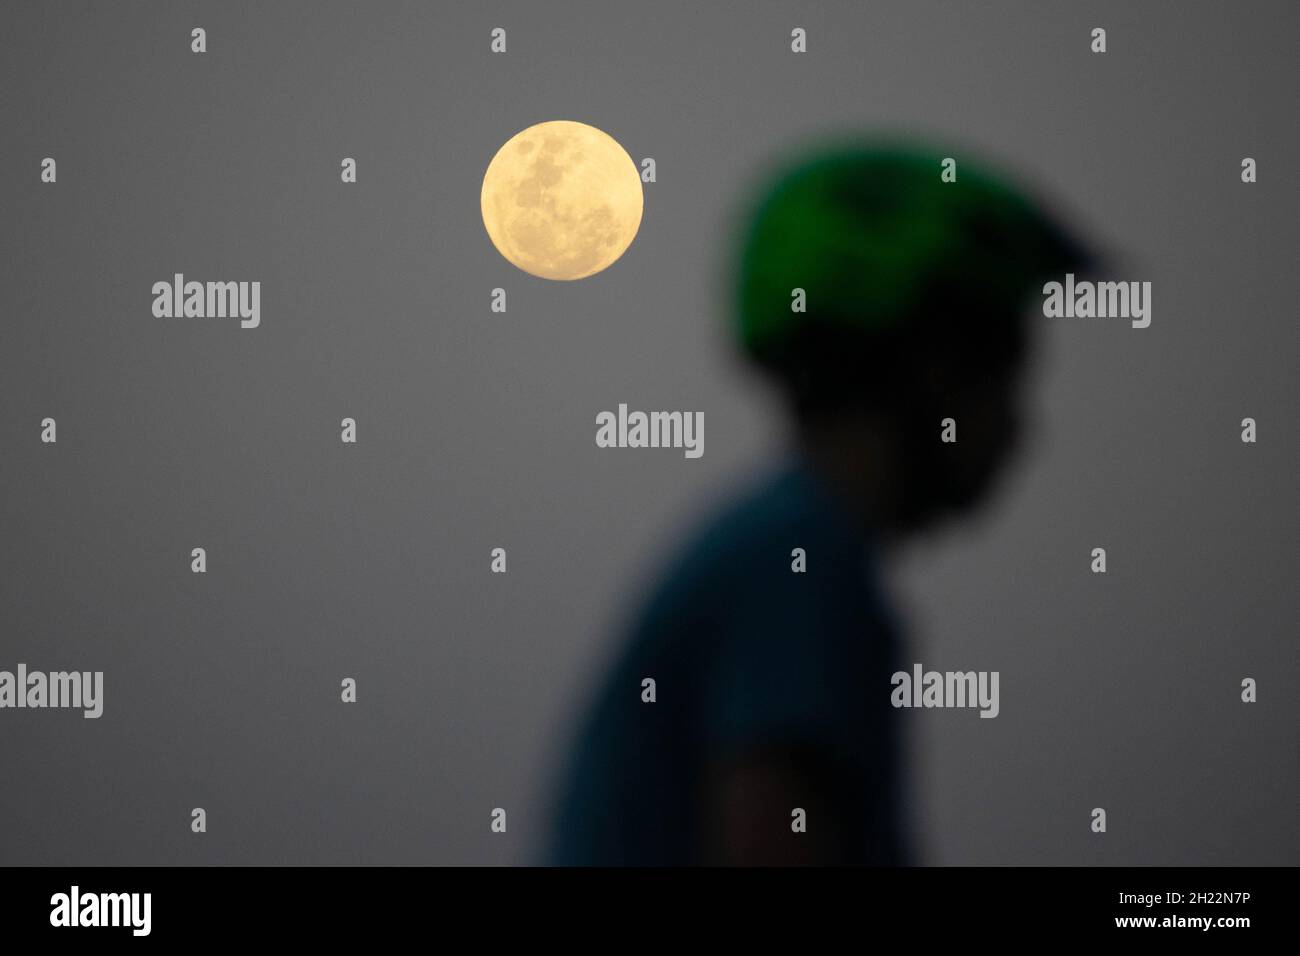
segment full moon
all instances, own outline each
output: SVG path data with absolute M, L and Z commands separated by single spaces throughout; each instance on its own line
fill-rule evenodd
M 487 232 L 496 249 L 514 265 L 535 276 L 556 280 L 573 280 L 588 277 L 610 266 L 623 254 L 637 234 L 644 209 L 640 175 L 632 158 L 611 136 L 594 127 L 574 121 L 550 121 L 531 126 L 512 137 L 497 152 L 486 169 L 481 192 L 481 212 Z

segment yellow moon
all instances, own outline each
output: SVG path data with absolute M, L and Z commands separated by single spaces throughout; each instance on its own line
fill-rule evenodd
M 511 263 L 532 275 L 555 280 L 573 280 L 588 277 L 610 266 L 623 254 L 637 234 L 644 209 L 640 175 L 634 161 L 616 140 L 597 128 L 574 121 L 551 121 L 534 125 L 516 134 L 501 147 L 488 166 L 482 183 L 481 208 L 484 225 L 494 246 Z

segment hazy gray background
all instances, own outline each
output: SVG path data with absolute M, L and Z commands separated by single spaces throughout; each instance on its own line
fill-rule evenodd
M 529 861 L 546 824 L 547 794 L 575 709 L 613 652 L 612 631 L 680 532 L 781 447 L 783 427 L 770 396 L 734 362 L 723 324 L 730 224 L 769 162 L 829 132 L 888 129 L 924 133 L 961 156 L 991 158 L 1048 192 L 1088 236 L 1129 256 L 1114 277 L 1153 281 L 1153 324 L 1139 331 L 1120 320 L 1044 320 L 1034 386 L 1037 439 L 984 519 L 913 547 L 897 569 L 899 600 L 910 614 L 912 659 L 940 669 L 1001 670 L 1001 717 L 980 721 L 973 711 L 914 711 L 914 821 L 929 863 L 1282 864 L 1300 857 L 1296 467 L 1297 7 L 1290 3 L 903 3 L 7 3 L 0 17 L 0 218 L 4 264 L 0 337 L 0 668 L 105 670 L 105 716 L 94 722 L 69 711 L 0 711 L 0 863 L 496 863 Z M 478 215 L 481 175 L 496 149 L 523 126 L 558 117 L 591 122 L 658 166 L 639 237 L 614 268 L 582 283 L 550 283 L 518 272 L 492 249 Z M 705 456 L 596 448 L 594 416 L 618 405 L 705 411 Z M 196 280 L 262 280 L 262 323 L 152 318 L 150 285 L 179 271 Z M 1089 53 L 1091 27 L 1108 28 L 1110 53 Z M 1109 574 L 1088 573 L 1092 547 L 1108 548 Z M 342 417 L 358 419 L 359 445 L 339 443 Z M 509 53 L 489 54 L 492 27 L 508 28 Z M 1239 702 L 1241 677 L 1259 680 L 1259 704 Z M 1241 157 L 1259 160 L 1259 184 L 1240 183 Z M 808 29 L 809 53 L 789 53 L 791 27 Z M 339 183 L 341 157 L 358 159 L 359 183 Z M 1089 833 L 1091 807 L 1108 809 L 1109 833 Z M 509 574 L 488 573 L 495 546 L 509 549 Z M 359 703 L 339 703 L 342 677 L 358 678 Z M 1242 417 L 1259 420 L 1259 444 L 1239 442 Z M 488 311 L 493 286 L 509 290 L 508 314 Z M 39 183 L 42 157 L 58 159 L 58 184 Z M 495 806 L 509 810 L 509 834 L 488 832 Z M 43 417 L 58 419 L 58 445 L 38 441 Z M 191 27 L 208 29 L 208 53 L 190 53 Z M 194 546 L 208 549 L 208 574 L 189 572 Z M 194 806 L 207 808 L 209 833 L 189 832 Z

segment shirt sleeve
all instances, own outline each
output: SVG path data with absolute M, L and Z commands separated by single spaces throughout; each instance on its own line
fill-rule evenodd
M 716 635 L 705 661 L 701 689 L 704 744 L 709 751 L 735 751 L 764 746 L 791 744 L 838 750 L 837 736 L 845 732 L 846 719 L 842 699 L 846 662 L 841 648 L 855 638 L 855 623 L 815 580 L 782 568 L 783 572 L 748 580 L 715 616 Z

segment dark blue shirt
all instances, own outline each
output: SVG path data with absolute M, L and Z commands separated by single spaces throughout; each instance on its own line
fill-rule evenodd
M 763 483 L 708 524 L 685 548 L 641 611 L 618 662 L 588 714 L 567 769 L 549 863 L 591 865 L 673 865 L 699 863 L 710 835 L 702 833 L 701 804 L 703 771 L 714 760 L 773 747 L 815 754 L 828 767 L 839 808 L 840 860 L 855 864 L 901 863 L 896 714 L 889 705 L 890 675 L 898 669 L 896 629 L 881 592 L 875 553 L 868 536 L 857 529 L 846 508 L 804 468 L 795 465 Z M 655 679 L 656 702 L 642 702 L 642 680 Z M 792 571 L 794 548 L 806 552 L 806 572 Z

